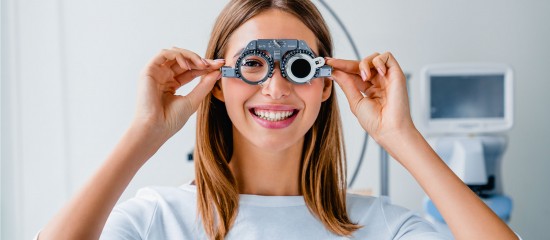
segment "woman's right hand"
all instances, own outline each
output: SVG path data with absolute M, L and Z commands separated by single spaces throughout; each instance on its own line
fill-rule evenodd
M 39 239 L 99 239 L 101 233 L 109 215 L 124 190 L 140 168 L 156 151 L 150 146 L 157 143 L 161 144 L 181 129 L 190 116 L 194 113 L 203 99 L 212 89 L 221 74 L 219 68 L 224 65 L 224 61 L 206 60 L 188 50 L 176 48 L 163 50 L 149 62 L 141 74 L 138 95 L 137 111 L 132 124 L 115 148 L 102 165 L 85 185 L 43 229 L 40 233 Z M 199 76 L 203 76 L 201 80 L 193 90 L 185 96 L 175 95 L 177 89 Z
M 133 123 L 133 127 L 137 127 L 148 133 L 161 138 L 166 141 L 184 126 L 189 117 L 194 113 L 203 99 L 212 89 L 216 82 L 221 76 L 220 67 L 224 65 L 224 59 L 212 60 L 202 58 L 194 52 L 184 49 L 174 47 L 170 49 L 164 49 L 153 58 L 147 65 L 141 73 L 138 94 L 137 108 Z M 199 76 L 202 76 L 201 80 L 193 90 L 185 96 L 176 95 L 176 90 Z

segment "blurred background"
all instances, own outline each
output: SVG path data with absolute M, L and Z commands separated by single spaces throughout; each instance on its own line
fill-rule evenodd
M 31 239 L 62 205 L 77 191 L 113 148 L 130 123 L 134 110 L 139 72 L 149 59 L 161 49 L 176 46 L 204 54 L 214 19 L 227 1 L 123 0 L 116 1 L 94 0 L 1 0 L 1 218 L 0 239 Z M 547 150 L 550 145 L 550 120 L 548 68 L 550 61 L 550 1 L 472 0 L 459 1 L 417 0 L 375 1 L 327 0 L 349 30 L 363 58 L 375 52 L 391 51 L 407 73 L 411 74 L 409 86 L 413 118 L 418 119 L 420 99 L 418 78 L 422 67 L 428 64 L 450 62 L 494 62 L 510 64 L 515 72 L 515 127 L 508 133 L 509 145 L 502 161 L 503 191 L 515 201 L 509 225 L 525 239 L 547 239 L 550 190 L 550 163 Z M 133 196 L 139 188 L 152 185 L 177 186 L 194 178 L 193 163 L 186 158 L 195 143 L 195 120 L 194 115 L 182 130 L 169 140 L 139 172 L 120 199 L 125 200 Z M 424 193 L 408 172 L 395 161 L 390 160 L 389 194 L 393 202 L 421 213 Z M 342 93 L 338 91 L 344 124 L 349 174 L 353 171 L 360 153 L 363 137 L 362 130 L 349 110 Z M 371 140 L 354 189 L 370 191 L 374 196 L 380 193 L 379 147 Z M 335 44 L 335 57 L 355 59 L 352 49 L 336 21 L 315 1 L 331 28 Z M 183 95 L 193 88 L 191 84 L 177 91 Z

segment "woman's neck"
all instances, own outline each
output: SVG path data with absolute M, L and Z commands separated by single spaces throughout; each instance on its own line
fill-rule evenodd
M 301 155 L 303 144 L 303 138 L 296 143 L 287 148 L 270 147 L 262 148 L 250 142 L 245 138 L 234 131 L 233 144 L 233 154 L 229 166 L 238 183 L 239 193 L 244 194 L 248 194 L 274 196 L 290 196 L 301 195 L 300 190 L 299 183 L 301 159 Z

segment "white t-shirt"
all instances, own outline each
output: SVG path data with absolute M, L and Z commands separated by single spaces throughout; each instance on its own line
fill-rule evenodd
M 205 233 L 197 216 L 196 193 L 196 185 L 186 184 L 180 187 L 152 187 L 139 190 L 136 197 L 115 206 L 107 221 L 101 236 L 103 240 L 124 239 L 206 239 Z M 240 194 L 239 209 L 236 220 L 226 238 L 227 240 L 238 239 L 260 239 L 264 240 L 275 239 L 351 239 L 333 234 L 317 219 L 309 211 L 302 196 L 264 196 Z M 412 211 L 390 204 L 387 198 L 380 198 L 364 196 L 353 194 L 347 194 L 347 203 L 348 213 L 352 222 L 364 226 L 354 233 L 352 239 L 402 239 L 421 239 L 425 240 L 436 239 L 449 239 L 444 235 L 439 233 L 424 219 L 416 215 Z

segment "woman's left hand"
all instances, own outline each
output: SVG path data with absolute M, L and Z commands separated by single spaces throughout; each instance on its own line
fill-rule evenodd
M 333 67 L 332 76 L 343 90 L 348 100 L 351 109 L 358 119 L 362 127 L 399 162 L 409 171 L 436 205 L 456 239 L 518 239 L 512 230 L 465 185 L 439 157 L 415 128 L 410 115 L 405 77 L 399 65 L 390 52 L 382 54 L 376 53 L 360 61 L 356 61 L 327 58 L 327 64 Z
M 346 60 L 331 58 L 327 58 L 327 65 L 333 66 L 332 77 L 343 90 L 348 100 L 351 110 L 358 119 L 362 127 L 380 144 L 384 145 L 385 140 L 394 138 L 399 136 L 402 131 L 410 130 L 415 128 L 411 118 L 405 77 L 402 70 L 394 57 L 389 51 L 382 54 L 376 53 L 369 56 L 360 61 Z

